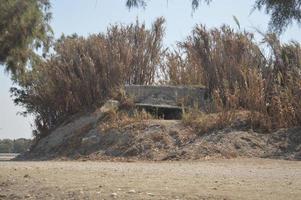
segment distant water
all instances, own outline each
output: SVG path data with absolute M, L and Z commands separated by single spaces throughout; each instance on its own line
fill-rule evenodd
M 19 155 L 20 154 L 8 153 L 0 153 L 0 161 L 7 161 L 12 159 Z

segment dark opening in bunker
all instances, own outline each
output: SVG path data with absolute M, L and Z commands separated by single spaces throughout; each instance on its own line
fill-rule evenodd
M 144 110 L 154 116 L 160 119 L 171 120 L 178 120 L 182 118 L 182 114 L 183 112 L 181 107 L 171 106 L 153 105 L 141 104 L 137 104 L 136 107 L 140 110 Z

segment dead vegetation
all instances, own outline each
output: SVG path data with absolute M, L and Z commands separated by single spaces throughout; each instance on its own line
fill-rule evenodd
M 199 135 L 200 135 L 214 131 L 221 130 L 224 128 L 231 127 L 235 126 L 235 123 L 238 127 L 237 123 L 241 120 L 242 121 L 246 121 L 246 116 L 242 116 L 241 112 L 236 111 L 232 111 L 216 113 L 211 113 L 207 114 L 203 112 L 196 110 L 197 111 L 192 111 L 185 113 L 184 114 L 182 120 L 184 124 L 184 125 L 192 127 L 196 130 Z
M 59 126 L 53 133 L 41 139 L 30 151 L 18 158 L 20 160 L 43 160 L 60 159 L 99 160 L 115 160 L 126 161 L 149 160 L 155 161 L 176 160 L 191 160 L 244 157 L 275 158 L 282 159 L 297 160 L 301 160 L 301 141 L 300 128 L 282 129 L 268 134 L 241 128 L 241 124 L 234 117 L 230 127 L 230 122 L 219 124 L 218 121 L 224 122 L 222 116 L 216 114 L 204 115 L 203 118 L 189 119 L 187 124 L 177 120 L 136 119 L 113 114 L 110 119 L 104 121 L 106 115 L 100 120 L 95 120 L 94 117 L 84 116 L 64 125 Z M 245 117 L 245 113 L 239 113 L 235 116 L 241 115 Z
M 196 26 L 191 35 L 185 41 L 178 44 L 178 50 L 168 54 L 166 63 L 162 69 L 167 83 L 178 85 L 203 85 L 208 88 L 212 101 L 208 104 L 207 113 L 218 113 L 215 122 L 217 127 L 222 127 L 227 123 L 231 123 L 233 116 L 231 113 L 236 110 L 245 110 L 249 112 L 249 125 L 253 128 L 258 128 L 267 131 L 271 131 L 276 129 L 297 126 L 301 124 L 301 51 L 300 44 L 293 42 L 286 44 L 282 44 L 275 34 L 268 34 L 264 35 L 263 44 L 268 47 L 262 49 L 254 40 L 254 34 L 243 31 L 235 31 L 228 26 L 224 26 L 219 29 L 208 30 L 203 26 Z M 211 115 L 200 114 L 199 117 L 200 126 L 207 121 L 213 120 Z M 192 115 L 196 118 L 194 113 L 187 115 Z
M 136 112 L 132 101 L 126 97 L 121 87 L 125 84 L 139 84 L 144 85 L 157 84 L 205 86 L 209 91 L 209 98 L 204 112 L 197 108 L 186 111 L 183 117 L 184 124 L 195 128 L 200 135 L 212 131 L 234 126 L 242 128 L 246 127 L 261 132 L 271 132 L 283 128 L 289 128 L 301 125 L 301 48 L 299 43 L 293 42 L 286 44 L 281 43 L 275 34 L 269 34 L 263 35 L 263 44 L 255 42 L 253 34 L 245 31 L 234 31 L 231 27 L 226 26 L 209 30 L 200 25 L 194 28 L 191 35 L 184 41 L 179 42 L 175 51 L 164 49 L 162 43 L 164 32 L 164 19 L 158 18 L 150 29 L 139 23 L 126 26 L 117 25 L 109 27 L 106 33 L 102 33 L 85 38 L 77 36 L 62 36 L 54 46 L 54 54 L 40 63 L 36 63 L 20 80 L 20 88 L 12 88 L 15 102 L 27 108 L 25 114 L 30 113 L 36 115 L 36 128 L 35 135 L 38 139 L 46 136 L 60 124 L 74 114 L 88 112 L 103 104 L 109 97 L 120 101 L 120 110 L 108 113 L 102 124 L 104 130 L 121 127 L 129 123 L 154 118 L 145 112 Z
M 106 114 L 102 120 L 100 125 L 99 126 L 100 131 L 106 132 L 111 129 L 119 129 L 127 125 L 135 123 L 144 121 L 145 120 L 151 120 L 156 118 L 149 113 L 144 110 L 140 111 L 135 109 L 130 112 L 122 111 L 110 111 L 107 113 Z
M 13 88 L 12 92 L 15 97 L 15 102 L 27 108 L 25 114 L 30 113 L 36 116 L 35 122 L 37 128 L 34 136 L 43 136 L 67 118 L 75 113 L 92 110 L 96 107 L 102 105 L 104 101 L 113 95 L 114 91 L 124 84 L 152 84 L 155 80 L 156 68 L 162 58 L 163 51 L 162 42 L 164 31 L 163 24 L 165 19 L 159 18 L 154 23 L 152 27 L 148 29 L 137 21 L 136 24 L 126 26 L 118 25 L 110 26 L 106 33 L 95 34 L 86 38 L 75 35 L 67 37 L 63 36 L 55 43 L 54 47 L 55 53 L 49 58 L 41 63 L 36 63 L 31 71 L 25 74 L 20 81 L 21 88 Z

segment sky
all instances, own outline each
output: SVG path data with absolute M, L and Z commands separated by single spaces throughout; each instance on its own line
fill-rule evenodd
M 106 31 L 107 27 L 112 24 L 128 24 L 133 23 L 137 20 L 144 22 L 149 28 L 156 18 L 163 16 L 166 20 L 166 33 L 164 43 L 166 47 L 174 47 L 177 41 L 183 41 L 191 32 L 193 27 L 197 24 L 203 24 L 210 28 L 215 27 L 219 27 L 224 24 L 228 24 L 234 28 L 238 28 L 233 18 L 234 15 L 239 20 L 241 28 L 251 31 L 255 31 L 255 28 L 266 32 L 269 16 L 262 12 L 256 11 L 250 13 L 255 0 L 215 0 L 208 6 L 204 4 L 196 11 L 192 12 L 190 0 L 151 0 L 145 9 L 132 9 L 130 10 L 125 7 L 125 0 L 51 0 L 53 17 L 51 23 L 56 39 L 63 34 L 67 35 L 75 33 L 85 36 L 92 34 Z M 25 109 L 14 105 L 8 89 L 14 85 L 10 80 L 9 75 L 5 73 L 2 66 L 0 66 L 0 139 L 7 138 L 13 139 L 18 138 L 32 138 L 32 132 L 33 116 L 24 117 L 17 114 Z M 301 42 L 301 26 L 293 25 L 281 36 L 281 40 L 285 42 L 293 40 Z M 256 40 L 260 41 L 259 35 Z

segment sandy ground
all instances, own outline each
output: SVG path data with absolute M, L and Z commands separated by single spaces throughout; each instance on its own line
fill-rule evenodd
M 301 199 L 301 162 L 293 161 L 254 159 L 234 159 L 232 160 L 213 160 L 189 162 L 99 162 L 56 161 L 36 162 L 22 162 L 0 161 L 0 199 Z

